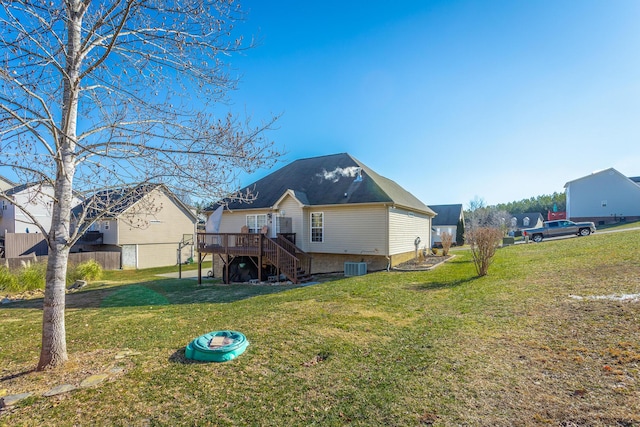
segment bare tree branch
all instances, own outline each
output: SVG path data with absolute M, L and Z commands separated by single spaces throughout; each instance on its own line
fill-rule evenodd
M 252 47 L 234 26 L 244 19 L 236 0 L 183 0 L 177 3 L 158 0 L 65 0 L 61 4 L 43 0 L 0 0 L 0 174 L 18 177 L 22 182 L 40 182 L 54 187 L 51 230 L 41 230 L 47 238 L 49 253 L 43 315 L 43 333 L 40 369 L 58 366 L 67 359 L 64 331 L 64 275 L 70 248 L 94 222 L 107 218 L 119 207 L 119 201 L 136 198 L 141 191 L 157 184 L 182 193 L 186 188 L 194 197 L 213 200 L 235 194 L 238 173 L 271 166 L 280 154 L 266 135 L 277 118 L 269 118 L 257 127 L 225 110 L 228 93 L 236 88 L 237 78 L 230 78 L 228 60 Z M 78 207 L 72 206 L 78 196 L 85 202 Z M 153 206 L 138 206 L 145 212 L 153 212 Z M 235 196 L 250 200 L 250 193 Z M 132 218 L 132 225 L 145 226 Z

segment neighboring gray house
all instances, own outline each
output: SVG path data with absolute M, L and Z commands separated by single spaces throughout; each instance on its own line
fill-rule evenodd
M 574 221 L 592 221 L 599 225 L 622 221 L 634 221 L 640 219 L 640 177 L 629 178 L 613 168 L 609 168 L 565 183 L 567 218 Z
M 509 225 L 509 230 L 516 232 L 520 231 L 524 229 L 543 227 L 544 218 L 542 214 L 538 212 L 527 212 L 529 213 L 516 214 L 512 214 L 511 221 Z
M 219 216 L 215 221 L 208 221 L 207 231 L 218 233 L 259 233 L 275 239 L 280 232 L 294 236 L 296 247 L 312 256 L 311 273 L 339 272 L 344 270 L 344 262 L 366 262 L 368 270 L 380 270 L 413 259 L 417 248 L 429 247 L 431 239 L 431 222 L 436 213 L 395 182 L 378 174 L 347 153 L 338 154 L 297 160 L 245 187 L 241 192 L 251 191 L 256 197 L 252 203 L 228 202 L 217 214 L 213 213 L 217 206 L 210 207 L 209 214 Z M 222 267 L 217 265 L 216 276 Z
M 452 235 L 454 240 L 458 245 L 462 245 L 463 241 L 459 238 L 458 227 L 461 226 L 460 234 L 464 232 L 464 219 L 463 204 L 450 204 L 446 205 L 431 205 L 428 207 L 438 215 L 432 220 L 432 232 L 431 246 L 441 246 L 441 233 L 446 232 Z

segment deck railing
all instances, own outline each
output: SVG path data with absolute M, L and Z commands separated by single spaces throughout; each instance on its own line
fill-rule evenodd
M 308 274 L 311 274 L 311 263 L 312 257 L 301 249 L 295 245 L 295 234 L 293 240 L 287 235 L 278 234 L 277 239 L 277 243 L 286 249 L 289 253 L 293 254 L 297 257 L 299 261 L 298 266 Z
M 244 233 L 197 233 L 197 244 L 198 250 L 205 252 L 225 253 L 238 254 L 236 253 L 258 254 L 260 246 L 260 240 L 262 235 L 258 234 Z
M 298 283 L 298 271 L 302 268 L 308 275 L 311 270 L 311 257 L 299 248 L 288 239 L 283 236 L 278 236 L 275 241 L 262 234 L 248 233 L 197 233 L 197 247 L 200 252 L 236 255 L 259 256 L 264 256 L 283 274 L 294 283 Z
M 299 261 L 297 257 L 282 246 L 277 243 L 273 240 L 265 237 L 262 241 L 262 254 L 268 258 L 280 271 L 283 274 L 294 283 L 298 284 L 298 279 L 297 274 Z

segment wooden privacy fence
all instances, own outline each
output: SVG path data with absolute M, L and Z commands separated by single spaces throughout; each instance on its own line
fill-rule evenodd
M 104 270 L 117 270 L 121 268 L 121 254 L 118 252 L 80 252 L 78 253 L 71 253 L 69 256 L 69 264 L 79 264 L 90 260 L 94 260 L 100 264 Z M 47 262 L 48 256 L 25 256 L 0 260 L 1 263 L 6 263 L 10 269 L 16 269 L 21 267 L 25 262 Z
M 48 251 L 48 247 L 43 235 L 39 233 L 5 233 L 5 258 L 17 258 L 35 253 L 36 256 L 40 256 L 47 255 Z
M 18 268 L 28 261 L 34 262 L 34 255 L 37 262 L 47 262 L 48 247 L 43 235 L 38 233 L 5 233 L 5 259 L 0 262 L 7 265 L 12 269 Z M 90 260 L 94 260 L 100 264 L 104 270 L 116 270 L 121 268 L 121 253 L 114 251 L 101 251 L 97 252 L 85 252 L 71 253 L 69 256 L 69 264 L 79 264 Z

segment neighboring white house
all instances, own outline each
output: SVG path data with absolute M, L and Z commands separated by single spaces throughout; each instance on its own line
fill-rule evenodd
M 437 215 L 432 221 L 432 237 L 431 244 L 437 246 L 441 245 L 441 234 L 447 232 L 453 236 L 453 240 L 456 244 L 461 245 L 464 243 L 461 239 L 461 234 L 464 233 L 464 213 L 462 204 L 451 204 L 447 205 L 430 205 L 429 208 L 433 210 Z M 462 228 L 459 234 L 458 229 L 459 225 Z
M 227 202 L 218 224 L 209 226 L 208 232 L 239 233 L 245 226 L 251 234 L 266 230 L 269 236 L 274 237 L 279 233 L 295 234 L 295 245 L 313 257 L 311 273 L 318 273 L 343 271 L 345 262 L 366 262 L 369 270 L 380 270 L 406 261 L 414 257 L 417 249 L 430 246 L 431 236 L 431 221 L 435 214 L 431 209 L 392 180 L 382 177 L 347 153 L 297 160 L 244 188 L 240 192 L 251 191 L 256 197 L 253 203 Z M 216 206 L 212 206 L 209 213 L 215 212 Z
M 16 186 L 7 190 L 3 193 L 4 197 L 0 201 L 0 235 L 3 236 L 7 233 L 36 233 L 41 232 L 34 221 L 38 222 L 47 233 L 51 226 L 53 198 L 54 191 L 52 186 L 47 185 L 30 183 Z M 79 203 L 79 199 L 75 199 L 75 204 Z
M 613 168 L 609 168 L 565 183 L 567 218 L 574 221 L 593 221 L 600 225 L 624 220 L 629 221 L 640 219 L 640 178 L 629 178 Z
M 544 222 L 544 216 L 539 212 L 527 212 L 529 213 L 512 214 L 511 221 L 509 225 L 509 230 L 516 232 L 525 229 L 542 227 Z

